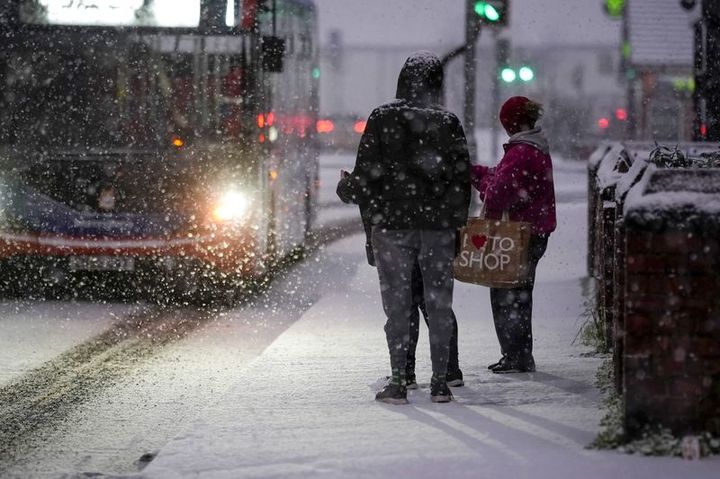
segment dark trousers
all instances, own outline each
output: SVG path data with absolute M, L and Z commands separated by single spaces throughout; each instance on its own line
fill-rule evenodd
M 425 305 L 424 292 L 424 287 L 419 264 L 416 264 L 412 274 L 412 293 L 413 307 L 412 314 L 410 318 L 410 342 L 408 352 L 407 365 L 406 370 L 414 372 L 416 363 L 416 351 L 419 335 L 420 323 L 419 323 L 421 311 L 425 322 L 429 328 L 427 310 Z M 456 317 L 451 309 L 452 328 L 452 332 L 450 340 L 447 371 L 450 373 L 459 371 L 458 345 L 458 330 Z
M 379 277 L 382 300 L 387 319 L 385 329 L 393 375 L 397 371 L 406 371 L 410 341 L 410 324 L 413 313 L 417 315 L 418 308 L 413 299 L 412 286 L 413 272 L 418 265 L 421 273 L 425 304 L 427 311 L 432 367 L 433 375 L 446 375 L 448 370 L 449 347 L 452 330 L 453 262 L 455 247 L 455 230 L 384 230 L 377 226 L 372 229 L 372 244 Z
M 528 281 L 523 286 L 515 288 L 490 288 L 491 305 L 496 333 L 500 344 L 502 355 L 516 361 L 524 362 L 532 359 L 533 342 L 532 335 L 532 298 L 537 264 L 547 249 L 548 235 L 533 235 L 530 241 L 528 258 L 529 264 Z

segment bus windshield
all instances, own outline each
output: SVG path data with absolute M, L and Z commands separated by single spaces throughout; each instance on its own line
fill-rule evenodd
M 247 83 L 247 55 L 242 53 L 245 43 L 241 37 L 206 38 L 188 35 L 147 35 L 131 34 L 112 37 L 101 35 L 86 35 L 70 42 L 27 42 L 25 47 L 9 49 L 0 54 L 0 78 L 4 86 L 0 92 L 0 144 L 46 148 L 143 148 L 169 146 L 179 138 L 184 143 L 200 135 L 239 141 L 242 132 Z M 212 46 L 218 53 L 207 52 Z
M 181 118 L 175 118 L 172 102 L 172 86 L 175 70 L 160 57 L 154 54 L 141 42 L 128 44 L 124 49 L 94 45 L 75 50 L 48 47 L 9 57 L 5 66 L 5 83 L 7 87 L 3 99 L 9 143 L 23 145 L 75 147 L 136 147 L 157 144 L 163 141 L 174 120 L 181 123 Z

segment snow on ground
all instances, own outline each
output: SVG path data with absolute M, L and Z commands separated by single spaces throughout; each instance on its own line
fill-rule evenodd
M 373 398 L 389 368 L 383 325 L 384 319 L 375 270 L 364 262 L 363 237 L 359 234 L 330 245 L 310 259 L 309 281 L 324 281 L 322 297 L 247 367 L 237 372 L 236 382 L 167 445 L 141 475 L 150 478 L 202 477 L 207 478 L 433 478 L 437 477 L 548 478 L 568 477 L 603 478 L 610 476 L 647 478 L 716 477 L 720 461 L 716 458 L 692 463 L 670 458 L 647 458 L 584 449 L 598 430 L 600 396 L 593 385 L 600 358 L 584 355 L 586 349 L 573 343 L 583 309 L 582 278 L 585 274 L 586 207 L 581 194 L 585 187 L 584 169 L 557 169 L 558 192 L 569 192 L 559 207 L 559 229 L 551 238 L 547 255 L 540 263 L 535 296 L 534 333 L 538 373 L 501 376 L 491 374 L 485 366 L 499 357 L 486 288 L 456 283 L 455 307 L 459 323 L 460 359 L 467 386 L 454 389 L 456 401 L 450 404 L 431 404 L 429 394 L 430 367 L 426 333 L 422 328 L 418 354 L 418 375 L 422 388 L 409 394 L 409 406 L 390 406 L 377 403 Z M 331 206 L 335 180 L 321 179 L 322 197 Z M 352 158 L 324 157 L 324 169 L 329 171 Z M 344 207 L 347 214 L 356 214 L 354 207 Z
M 137 306 L 121 304 L 71 303 L 56 301 L 47 302 L 1 301 L 0 309 L 0 387 L 59 355 L 74 346 L 108 329 L 112 323 L 136 310 Z

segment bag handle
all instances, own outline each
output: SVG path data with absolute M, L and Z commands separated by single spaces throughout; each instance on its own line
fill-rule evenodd
M 502 216 L 501 221 L 504 222 L 509 222 L 509 210 L 505 209 L 504 209 L 502 213 Z M 480 219 L 485 219 L 486 211 L 485 203 L 483 202 L 480 209 L 479 216 Z

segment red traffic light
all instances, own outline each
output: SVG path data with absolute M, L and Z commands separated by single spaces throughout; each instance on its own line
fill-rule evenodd
M 626 110 L 622 108 L 619 108 L 615 110 L 615 116 L 618 120 L 623 121 L 627 120 L 628 116 L 628 115 Z
M 610 123 L 609 119 L 605 117 L 601 118 L 600 118 L 597 123 L 600 128 L 604 130 L 605 129 L 606 129 L 609 127 Z

